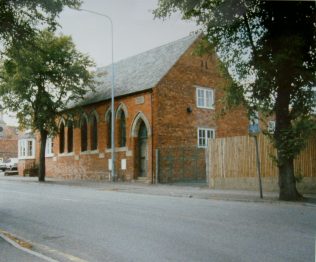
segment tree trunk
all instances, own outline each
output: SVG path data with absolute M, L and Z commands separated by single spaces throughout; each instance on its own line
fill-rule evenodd
M 302 195 L 299 194 L 296 188 L 296 182 L 294 174 L 294 159 L 284 159 L 280 156 L 279 155 L 278 159 L 280 163 L 278 166 L 279 170 L 279 189 L 280 187 L 279 198 L 281 200 L 290 201 L 294 201 L 302 199 Z
M 289 88 L 286 88 L 291 85 L 284 80 L 279 82 L 279 87 L 277 91 L 277 96 L 275 106 L 276 127 L 275 131 L 274 136 L 277 152 L 278 165 L 279 181 L 279 199 L 287 201 L 300 200 L 302 197 L 298 192 L 296 188 L 296 182 L 294 174 L 294 156 L 290 155 L 290 153 L 287 153 L 289 148 L 291 148 L 291 137 L 287 136 L 285 131 L 288 131 L 292 129 L 291 119 L 290 114 L 289 108 L 290 104 L 290 95 Z
M 46 144 L 47 136 L 48 134 L 46 130 L 40 130 L 40 142 L 41 140 L 40 151 L 39 168 L 39 182 L 45 182 L 45 156 Z

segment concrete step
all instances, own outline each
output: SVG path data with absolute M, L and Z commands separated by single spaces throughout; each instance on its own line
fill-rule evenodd
M 151 183 L 151 180 L 147 177 L 138 177 L 135 181 L 135 182 L 144 183 Z

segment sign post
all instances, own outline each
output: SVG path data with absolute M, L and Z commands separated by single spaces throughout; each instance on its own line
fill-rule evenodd
M 248 128 L 249 134 L 249 135 L 254 137 L 255 144 L 256 148 L 256 160 L 257 172 L 259 180 L 259 186 L 260 194 L 260 198 L 263 199 L 262 186 L 261 176 L 260 165 L 259 150 L 258 145 L 258 141 L 257 137 L 260 132 L 259 123 L 255 123 L 255 121 L 250 121 L 253 123 L 249 125 L 249 130 Z

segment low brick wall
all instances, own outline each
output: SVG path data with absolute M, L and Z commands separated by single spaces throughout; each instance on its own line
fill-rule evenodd
M 20 159 L 18 163 L 18 175 L 20 176 L 24 176 L 24 174 L 26 171 L 27 170 L 33 167 L 34 167 L 35 163 L 35 159 L 22 159 L 22 160 Z
M 209 185 L 211 189 L 229 189 L 244 190 L 248 190 L 259 191 L 259 180 L 257 177 L 253 177 L 223 178 L 215 177 L 217 178 L 210 178 Z M 297 187 L 298 191 L 304 194 L 313 193 L 315 194 L 316 190 L 316 177 L 304 177 L 301 182 L 297 183 Z M 263 192 L 278 192 L 279 190 L 278 181 L 278 177 L 263 177 L 262 180 L 262 184 Z

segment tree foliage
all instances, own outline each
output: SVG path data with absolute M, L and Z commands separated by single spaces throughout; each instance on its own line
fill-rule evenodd
M 316 85 L 316 1 L 301 1 L 221 0 L 160 0 L 154 13 L 156 17 L 168 17 L 172 12 L 180 11 L 185 19 L 194 19 L 202 27 L 206 39 L 219 55 L 225 66 L 230 69 L 230 73 L 235 81 L 227 89 L 227 99 L 232 105 L 241 102 L 249 109 L 250 115 L 255 111 L 260 111 L 266 116 L 274 116 L 276 121 L 276 128 L 273 138 L 273 142 L 277 150 L 277 160 L 279 171 L 280 199 L 291 200 L 301 198 L 296 189 L 294 174 L 293 160 L 302 149 L 308 136 L 315 127 L 313 117 L 311 113 L 315 102 L 313 98 L 313 89 Z
M 45 144 L 47 135 L 54 135 L 58 130 L 56 119 L 65 113 L 68 105 L 82 99 L 85 93 L 93 88 L 93 76 L 88 69 L 94 65 L 89 57 L 77 51 L 70 37 L 66 36 L 61 36 L 57 37 L 51 32 L 46 30 L 36 34 L 32 41 L 16 46 L 12 44 L 7 48 L 2 62 L 0 66 L 0 96 L 5 108 L 17 113 L 18 120 L 21 127 L 30 128 L 40 133 L 42 142 L 44 148 L 40 150 L 44 158 L 40 160 L 45 161 Z M 39 169 L 42 173 L 46 170 Z M 45 174 L 41 173 L 42 179 Z
M 32 36 L 36 30 L 37 26 L 48 26 L 55 28 L 57 24 L 55 19 L 65 6 L 74 8 L 78 8 L 82 1 L 80 0 L 20 0 L 16 1 L 0 0 L 0 39 L 5 43 L 12 41 L 13 39 L 18 40 L 24 40 L 30 36 Z

